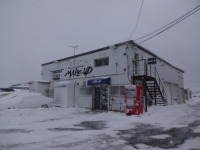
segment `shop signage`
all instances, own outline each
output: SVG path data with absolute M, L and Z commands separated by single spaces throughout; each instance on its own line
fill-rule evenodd
M 93 70 L 94 69 L 90 66 L 86 67 L 82 66 L 77 66 L 79 67 L 68 68 L 67 72 L 63 75 L 66 77 L 69 76 L 69 78 L 73 77 L 77 77 L 81 75 L 85 75 L 86 76 L 92 72 Z M 53 80 L 60 80 L 61 76 L 61 73 L 66 71 L 64 69 L 60 69 L 58 70 L 49 71 L 52 72 Z
M 156 64 L 157 60 L 156 62 L 156 58 L 148 58 L 147 61 L 148 64 Z
M 89 74 L 93 71 L 93 68 L 90 66 L 82 68 L 77 67 L 73 69 L 68 70 L 66 74 L 64 75 L 67 76 L 69 75 L 70 79 L 72 77 L 77 77 L 83 74 L 83 75 L 87 76 Z
M 102 84 L 110 85 L 110 79 L 112 78 L 109 77 L 107 78 L 99 78 L 91 79 L 87 81 L 87 84 L 92 86 L 93 85 L 104 85 Z
M 64 69 L 58 69 L 60 70 L 55 70 L 51 71 L 53 75 L 53 80 L 60 80 L 60 72 L 61 74 Z

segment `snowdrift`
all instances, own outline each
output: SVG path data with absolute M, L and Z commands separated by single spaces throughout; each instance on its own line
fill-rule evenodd
M 20 92 L 12 92 L 10 93 L 0 92 L 0 110 L 9 109 L 24 109 L 35 108 L 39 108 L 43 106 L 53 107 L 53 100 L 50 98 L 45 97 L 43 96 L 39 93 Z

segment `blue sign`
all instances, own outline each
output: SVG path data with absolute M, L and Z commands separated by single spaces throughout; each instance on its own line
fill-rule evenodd
M 107 78 L 98 78 L 92 79 L 87 81 L 87 84 L 92 86 L 93 85 L 104 85 L 102 84 L 110 85 L 110 79 L 112 78 L 109 77 Z

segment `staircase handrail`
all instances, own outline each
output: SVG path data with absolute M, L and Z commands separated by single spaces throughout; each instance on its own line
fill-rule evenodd
M 154 64 L 155 75 L 155 79 L 156 79 L 158 84 L 159 84 L 160 89 L 161 87 L 161 91 L 163 95 L 165 103 L 167 104 L 167 94 L 166 94 L 164 86 L 162 81 L 157 70 L 156 66 Z
M 160 88 L 160 90 L 163 96 L 164 102 L 167 106 L 167 94 L 166 94 L 163 82 L 160 77 L 156 67 L 157 66 L 153 65 L 148 65 L 145 59 L 141 59 L 143 60 L 135 60 L 135 63 L 137 63 L 137 65 L 141 66 L 145 67 L 144 68 L 140 70 L 141 69 L 137 68 L 137 72 L 141 75 L 141 74 L 155 78 L 155 81 L 156 79 L 158 85 Z M 141 64 L 140 63 L 141 61 L 145 62 Z M 142 70 L 144 70 L 144 72 L 139 72 Z M 153 68 L 151 67 L 153 66 Z
M 163 96 L 164 101 L 167 105 L 167 94 L 166 94 L 164 86 L 162 81 L 157 70 L 156 66 L 155 65 L 149 65 L 145 64 L 147 65 L 146 69 L 146 73 L 148 74 L 145 74 L 156 79 L 157 83 L 160 88 L 160 90 Z M 151 67 L 153 66 L 153 68 Z

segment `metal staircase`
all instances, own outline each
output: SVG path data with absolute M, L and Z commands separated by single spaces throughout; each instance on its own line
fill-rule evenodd
M 152 99 L 156 100 L 155 101 L 155 105 L 161 105 L 165 106 L 166 104 L 166 102 L 163 92 L 162 92 L 160 87 L 155 78 L 151 78 L 153 79 L 151 80 L 146 81 L 146 85 L 147 91 L 148 91 L 151 98 Z
M 153 100 L 154 100 L 154 104 L 157 105 L 166 106 L 167 104 L 167 95 L 166 95 L 164 87 L 161 79 L 159 75 L 155 65 L 148 65 L 145 60 L 140 60 L 140 62 L 137 62 L 138 68 L 137 75 L 136 73 L 133 77 L 133 83 L 137 83 L 137 81 L 140 81 L 140 83 L 142 82 L 144 89 L 144 96 L 147 97 L 147 91 L 150 97 L 152 101 Z M 144 62 L 141 62 L 142 61 Z

